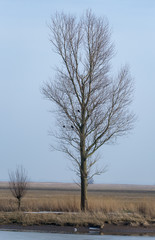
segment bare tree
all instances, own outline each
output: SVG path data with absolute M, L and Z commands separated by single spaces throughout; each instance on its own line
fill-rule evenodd
M 65 152 L 72 160 L 76 174 L 80 174 L 81 182 L 81 210 L 85 211 L 87 208 L 87 180 L 93 167 L 94 170 L 90 177 L 102 173 L 102 169 L 95 169 L 94 166 L 97 161 L 97 150 L 105 144 L 114 142 L 120 136 L 125 135 L 133 126 L 134 116 L 129 108 L 132 98 L 132 78 L 127 67 L 122 67 L 117 76 L 113 77 L 111 73 L 110 61 L 113 56 L 113 45 L 110 39 L 110 34 L 108 22 L 105 18 L 97 18 L 89 9 L 79 20 L 75 16 L 56 13 L 51 19 L 50 30 L 51 35 L 50 40 L 56 52 L 61 58 L 61 66 L 56 69 L 57 74 L 54 80 L 48 82 L 43 86 L 42 91 L 45 97 L 56 104 L 57 108 L 57 131 L 50 132 L 57 140 L 58 145 L 55 149 Z
M 28 178 L 27 174 L 25 170 L 22 166 L 18 166 L 15 171 L 13 171 L 9 172 L 9 179 L 10 179 L 9 183 L 9 187 L 12 194 L 17 200 L 18 202 L 18 210 L 20 210 L 21 205 L 21 201 L 22 199 L 25 195 L 27 191 L 28 185 Z

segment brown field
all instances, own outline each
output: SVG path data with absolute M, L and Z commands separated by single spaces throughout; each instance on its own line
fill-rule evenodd
M 21 208 L 21 213 L 17 212 L 17 205 L 16 201 L 11 194 L 8 187 L 8 183 L 4 182 L 0 182 L 0 223 L 8 223 L 12 222 L 26 224 L 54 224 L 63 225 L 67 224 L 82 225 L 101 225 L 105 222 L 109 223 L 118 224 L 145 225 L 155 223 L 155 186 L 118 185 L 93 184 L 88 187 L 88 209 L 87 213 L 80 213 L 80 189 L 76 184 L 54 183 L 30 183 L 28 192 L 22 201 Z M 35 214 L 29 212 L 39 212 L 41 211 L 49 211 L 66 212 L 62 214 L 45 213 Z M 73 214 L 74 211 L 77 214 Z M 30 213 L 23 213 L 28 212 Z

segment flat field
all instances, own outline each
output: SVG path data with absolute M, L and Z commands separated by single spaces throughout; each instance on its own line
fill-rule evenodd
M 22 200 L 21 209 L 21 214 L 24 212 L 28 212 L 27 221 L 25 217 L 18 219 L 20 215 L 16 213 L 17 207 L 17 202 L 12 196 L 7 182 L 0 182 L 0 222 L 3 223 L 8 221 L 8 217 L 6 215 L 11 217 L 16 222 L 21 221 L 23 224 L 23 220 L 33 224 L 40 224 L 44 218 L 44 223 L 51 223 L 63 225 L 66 223 L 69 224 L 77 223 L 75 225 L 82 223 L 85 218 L 85 224 L 89 222 L 91 217 L 91 219 L 94 223 L 99 222 L 104 222 L 116 224 L 126 224 L 130 223 L 134 225 L 139 224 L 155 224 L 155 186 L 127 185 L 91 184 L 88 188 L 88 211 L 84 215 L 80 211 L 80 189 L 76 184 L 66 183 L 29 183 L 29 188 L 26 195 Z M 39 211 L 63 212 L 63 216 L 46 213 L 46 218 L 44 212 L 44 217 L 39 214 L 32 215 L 31 212 L 41 212 Z M 78 217 L 76 216 L 81 216 L 82 215 L 77 224 Z
M 155 186 L 129 185 L 121 185 L 99 184 L 93 184 L 88 186 L 88 207 L 89 211 L 93 211 L 114 212 L 118 211 L 141 212 L 143 213 L 151 208 L 151 213 L 155 215 Z M 22 205 L 21 207 L 23 211 L 54 211 L 75 212 L 80 211 L 80 188 L 76 184 L 66 183 L 29 183 L 29 188 L 25 196 L 22 201 Z M 11 194 L 8 183 L 6 182 L 0 182 L 0 211 L 15 211 L 17 206 L 16 201 Z

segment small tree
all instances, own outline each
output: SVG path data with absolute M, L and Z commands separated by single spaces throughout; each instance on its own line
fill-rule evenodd
M 21 205 L 21 201 L 22 199 L 25 195 L 27 191 L 28 185 L 28 177 L 26 172 L 24 168 L 22 167 L 24 166 L 18 166 L 15 171 L 13 171 L 9 172 L 9 187 L 11 192 L 14 198 L 15 197 L 17 199 L 18 203 L 18 210 L 20 210 Z
M 72 161 L 76 174 L 80 175 L 81 185 L 81 210 L 85 211 L 87 208 L 87 185 L 88 177 L 97 161 L 97 152 L 103 145 L 115 142 L 117 138 L 128 133 L 133 128 L 134 116 L 129 107 L 132 100 L 132 79 L 129 71 L 127 67 L 122 67 L 116 76 L 112 76 L 111 70 L 110 61 L 113 56 L 113 45 L 111 42 L 108 21 L 104 18 L 97 18 L 91 11 L 87 11 L 85 15 L 78 20 L 74 15 L 57 14 L 52 17 L 50 26 L 51 36 L 50 40 L 56 52 L 60 57 L 61 61 L 61 65 L 56 69 L 57 71 L 54 81 L 46 83 L 42 89 L 44 96 L 57 106 L 57 131 L 52 133 L 58 141 L 58 146 L 55 148 L 66 153 Z M 104 172 L 97 169 L 91 176 Z

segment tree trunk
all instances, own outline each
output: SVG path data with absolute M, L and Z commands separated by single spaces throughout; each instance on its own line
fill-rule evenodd
M 82 160 L 81 167 L 81 211 L 86 211 L 88 209 L 87 194 L 87 171 L 86 164 L 86 160 L 84 160 L 83 162 Z
M 81 211 L 86 211 L 87 209 L 87 175 L 87 160 L 85 148 L 85 142 L 86 138 L 85 133 L 85 123 L 86 125 L 85 118 L 85 111 L 86 113 L 85 104 L 85 88 L 83 84 L 82 89 L 82 100 L 81 117 L 81 126 L 80 131 L 81 129 L 80 141 L 80 145 L 81 163 L 81 167 L 80 171 L 81 175 Z
M 18 198 L 18 211 L 20 211 L 21 205 L 21 198 Z

